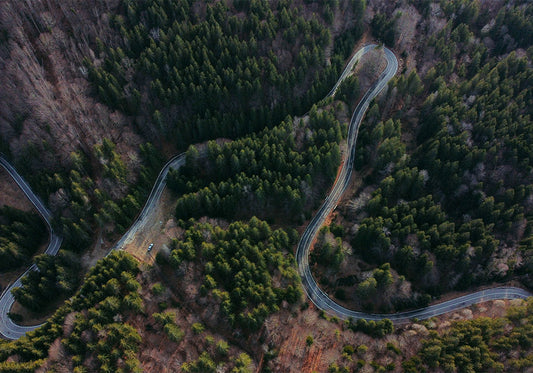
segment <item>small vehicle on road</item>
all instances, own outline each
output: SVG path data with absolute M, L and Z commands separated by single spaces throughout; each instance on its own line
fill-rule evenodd
M 154 245 L 152 242 L 148 247 L 147 252 L 150 252 L 152 249 Z

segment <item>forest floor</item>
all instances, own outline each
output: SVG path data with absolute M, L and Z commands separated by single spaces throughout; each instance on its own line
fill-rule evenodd
M 19 302 L 15 301 L 11 309 L 11 312 L 22 316 L 22 320 L 17 322 L 17 324 L 25 326 L 31 326 L 41 324 L 46 322 L 57 310 L 65 302 L 66 298 L 62 297 L 59 297 L 49 304 L 48 304 L 45 309 L 37 313 L 30 310 L 20 304 Z
M 361 333 L 355 333 L 349 330 L 344 330 L 341 322 L 328 321 L 320 317 L 313 305 L 303 312 L 294 312 L 282 311 L 270 317 L 266 323 L 267 341 L 278 347 L 279 354 L 273 361 L 273 371 L 312 373 L 327 371 L 331 362 L 344 362 L 345 365 L 350 366 L 359 359 L 363 359 L 366 363 L 359 372 L 373 372 L 374 368 L 368 363 L 376 362 L 383 366 L 393 362 L 397 368 L 392 371 L 401 371 L 401 361 L 412 356 L 420 348 L 421 339 L 428 336 L 430 330 L 444 330 L 450 327 L 452 321 L 484 316 L 493 318 L 504 316 L 507 308 L 511 305 L 520 304 L 521 300 L 506 301 L 498 300 L 483 303 L 421 323 L 415 323 L 400 327 L 392 334 L 381 339 L 377 339 Z M 343 355 L 343 348 L 348 345 L 354 346 L 356 350 L 358 346 L 364 345 L 369 348 L 365 352 L 360 351 L 351 356 Z M 387 343 L 392 343 L 401 350 L 402 356 L 387 349 Z M 310 347 L 306 343 L 307 336 L 312 336 L 313 343 Z
M 498 300 L 483 303 L 429 320 L 398 327 L 394 333 L 379 339 L 346 329 L 342 321 L 324 318 L 312 304 L 308 306 L 282 304 L 280 311 L 268 317 L 262 329 L 246 338 L 231 331 L 220 317 L 217 305 L 208 300 L 200 304 L 196 295 L 201 282 L 198 277 L 199 273 L 192 264 L 177 283 L 173 274 L 159 272 L 156 267 L 144 266 L 141 275 L 142 288 L 141 292 L 146 312 L 129 321 L 138 331 L 142 338 L 139 358 L 144 372 L 170 372 L 179 370 L 183 363 L 197 359 L 200 354 L 210 348 L 206 337 L 210 336 L 216 341 L 222 339 L 230 342 L 232 357 L 244 352 L 253 357 L 253 370 L 260 371 L 266 363 L 272 371 L 309 373 L 327 371 L 332 362 L 352 368 L 360 361 L 365 361 L 359 372 L 375 372 L 373 365 L 394 364 L 394 372 L 401 372 L 401 362 L 413 356 L 420 347 L 422 339 L 427 338 L 431 330 L 443 331 L 451 327 L 453 321 L 483 316 L 492 318 L 504 316 L 509 306 L 520 304 L 521 300 L 506 301 Z M 179 344 L 169 341 L 154 322 L 150 315 L 161 310 L 161 306 L 176 313 L 178 326 L 184 331 L 184 339 Z M 157 296 L 151 291 L 152 285 L 159 281 L 166 286 L 163 294 Z M 192 324 L 200 322 L 207 327 L 204 333 L 197 334 L 192 331 Z M 353 346 L 356 352 L 352 355 L 343 354 L 344 346 Z M 398 348 L 399 354 L 387 347 L 388 343 Z M 268 364 L 267 351 L 275 353 Z M 313 337 L 313 344 L 307 345 L 307 336 Z

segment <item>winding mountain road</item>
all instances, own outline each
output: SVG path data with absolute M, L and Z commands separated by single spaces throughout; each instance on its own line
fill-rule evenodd
M 8 161 L 0 154 L 0 163 L 15 181 L 43 218 L 47 226 L 50 233 L 50 241 L 44 253 L 51 255 L 56 255 L 62 243 L 62 237 L 58 236 L 54 231 L 51 224 L 52 214 L 44 205 L 40 198 L 35 195 L 29 185 Z M 12 289 L 23 286 L 21 280 L 28 272 L 38 269 L 34 263 L 14 282 L 4 290 L 0 298 L 0 334 L 4 337 L 10 339 L 18 339 L 27 332 L 39 327 L 41 325 L 29 326 L 21 326 L 14 323 L 8 316 L 9 311 L 14 302 L 14 298 L 11 292 Z
M 371 100 L 377 96 L 395 74 L 398 68 L 398 61 L 390 49 L 384 48 L 387 66 L 376 82 L 365 94 L 352 115 L 348 133 L 348 144 L 349 154 L 345 159 L 338 177 L 329 195 L 304 232 L 297 248 L 296 257 L 298 268 L 306 294 L 319 309 L 343 319 L 359 319 L 378 320 L 387 318 L 396 323 L 406 322 L 413 318 L 425 319 L 472 305 L 486 300 L 526 298 L 532 295 L 523 289 L 511 287 L 500 287 L 477 292 L 417 310 L 393 314 L 370 314 L 349 310 L 339 305 L 332 300 L 319 288 L 310 271 L 308 259 L 310 247 L 316 234 L 327 217 L 336 206 L 347 186 L 351 175 L 359 126 Z M 177 169 L 185 163 L 185 152 L 174 157 L 163 167 L 141 212 L 130 228 L 112 248 L 109 253 L 122 247 L 132 241 L 137 232 L 142 229 L 151 214 L 155 212 L 166 184 L 166 178 L 171 168 Z M 21 326 L 14 323 L 8 316 L 9 311 L 14 302 L 11 292 L 13 288 L 22 286 L 21 280 L 29 271 L 37 269 L 35 263 L 0 295 L 0 335 L 7 339 L 17 339 L 40 326 Z M 27 183 L 0 153 L 0 163 L 9 173 L 43 217 L 50 232 L 50 242 L 45 253 L 56 256 L 63 239 L 55 233 L 50 223 L 51 213 L 33 192 Z M 359 49 L 349 62 L 327 97 L 333 96 L 340 84 L 351 72 L 356 62 L 367 53 L 377 47 L 374 43 Z
M 345 158 L 334 186 L 322 205 L 305 230 L 301 238 L 296 251 L 296 259 L 304 290 L 311 301 L 320 309 L 327 313 L 343 319 L 356 319 L 379 320 L 387 318 L 398 324 L 405 323 L 414 318 L 425 319 L 472 305 L 486 300 L 526 298 L 533 294 L 519 288 L 509 287 L 498 287 L 477 292 L 420 309 L 406 312 L 391 314 L 371 314 L 350 310 L 334 302 L 318 285 L 312 275 L 309 264 L 309 254 L 314 238 L 326 219 L 337 205 L 349 183 L 353 168 L 358 130 L 363 118 L 370 103 L 385 87 L 392 77 L 396 74 L 398 67 L 398 60 L 392 51 L 387 48 L 383 47 L 387 65 L 377 80 L 367 91 L 360 101 L 352 115 L 348 131 L 347 143 L 349 154 Z M 365 46 L 354 55 L 343 72 L 339 80 L 331 91 L 328 96 L 334 95 L 340 83 L 346 78 L 357 61 L 368 52 L 377 47 L 375 44 Z
M 180 154 L 175 156 L 166 163 L 160 172 L 149 196 L 141 212 L 135 221 L 125 234 L 121 238 L 111 249 L 108 254 L 117 249 L 121 249 L 125 245 L 131 242 L 136 234 L 146 223 L 147 219 L 155 210 L 160 200 L 163 191 L 166 185 L 166 178 L 171 168 L 172 169 L 178 169 L 185 164 L 185 153 Z

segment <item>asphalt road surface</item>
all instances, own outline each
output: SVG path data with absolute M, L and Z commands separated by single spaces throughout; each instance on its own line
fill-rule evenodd
M 396 56 L 388 48 L 382 47 L 387 61 L 387 66 L 378 79 L 367 91 L 354 111 L 349 125 L 347 141 L 349 154 L 345 159 L 334 186 L 322 205 L 305 230 L 297 247 L 296 258 L 298 269 L 305 292 L 311 301 L 320 309 L 327 313 L 343 319 L 356 319 L 379 320 L 387 318 L 398 324 L 404 323 L 414 318 L 425 319 L 472 305 L 486 300 L 503 299 L 527 298 L 533 294 L 519 288 L 507 287 L 500 287 L 477 292 L 448 301 L 417 310 L 393 314 L 371 314 L 350 310 L 334 302 L 318 285 L 312 275 L 309 265 L 309 255 L 312 242 L 327 217 L 336 207 L 349 182 L 352 172 L 358 131 L 364 115 L 370 103 L 384 88 L 397 71 L 398 63 Z M 372 44 L 364 47 L 355 54 L 347 65 L 341 76 L 328 96 L 334 95 L 341 81 L 348 76 L 356 62 L 368 52 L 378 46 Z
M 371 100 L 377 96 L 395 74 L 398 68 L 398 61 L 390 49 L 384 48 L 387 66 L 376 82 L 365 94 L 352 115 L 347 140 L 350 153 L 345 159 L 336 182 L 327 198 L 304 232 L 297 248 L 296 257 L 298 268 L 306 294 L 319 309 L 343 319 L 349 318 L 375 320 L 387 318 L 396 323 L 406 322 L 413 318 L 424 319 L 469 306 L 486 300 L 526 298 L 532 294 L 522 289 L 510 287 L 500 287 L 481 291 L 418 310 L 394 314 L 370 314 L 349 310 L 339 305 L 332 300 L 319 288 L 310 271 L 308 259 L 310 246 L 317 232 L 326 218 L 336 206 L 347 186 L 351 175 L 359 126 Z M 159 203 L 161 195 L 166 185 L 166 178 L 171 168 L 177 169 L 185 163 L 185 154 L 183 153 L 174 157 L 163 167 L 141 212 L 130 228 L 109 251 L 119 249 L 132 240 L 136 233 L 143 227 L 148 216 L 154 212 Z M 22 285 L 21 278 L 31 270 L 35 270 L 37 266 L 33 265 L 0 295 L 0 335 L 7 339 L 17 339 L 40 326 L 18 326 L 7 316 L 14 301 L 11 290 Z M 43 217 L 50 232 L 50 242 L 45 253 L 55 255 L 59 250 L 63 238 L 54 233 L 50 220 L 52 215 L 39 198 L 34 194 L 29 186 L 4 157 L 0 154 L 0 164 L 6 169 Z M 368 52 L 378 46 L 373 44 L 362 47 L 350 60 L 337 82 L 327 97 L 334 95 L 339 85 L 351 72 L 356 62 Z
M 46 223 L 50 234 L 50 241 L 44 253 L 51 255 L 56 255 L 62 243 L 62 238 L 55 233 L 51 225 L 52 214 L 44 205 L 42 201 L 35 195 L 26 181 L 17 172 L 5 158 L 0 153 L 0 163 L 15 181 L 35 207 Z M 29 269 L 24 272 L 18 279 L 4 290 L 0 298 L 0 334 L 4 337 L 10 339 L 18 339 L 27 332 L 35 329 L 41 325 L 29 326 L 21 326 L 16 324 L 8 317 L 8 313 L 14 302 L 14 298 L 10 290 L 22 286 L 21 279 L 30 271 L 37 269 L 34 263 Z
M 156 208 L 160 200 L 161 195 L 166 185 L 166 178 L 171 168 L 177 169 L 185 163 L 185 152 L 174 157 L 169 161 L 165 165 L 160 172 L 151 192 L 140 214 L 130 228 L 111 249 L 110 252 L 117 249 L 121 249 L 123 245 L 131 241 L 138 230 L 143 227 L 146 219 Z M 17 280 L 4 290 L 0 297 L 0 335 L 7 339 L 18 339 L 27 332 L 35 329 L 42 325 L 24 326 L 17 325 L 9 318 L 8 314 L 14 302 L 14 298 L 11 292 L 12 289 L 23 286 L 21 280 L 29 271 L 38 269 L 34 263 L 30 268 L 23 273 Z M 50 222 L 52 215 L 39 198 L 33 192 L 26 181 L 17 172 L 11 164 L 0 154 L 0 164 L 4 167 L 34 205 L 45 221 L 50 232 L 50 242 L 44 253 L 51 255 L 57 255 L 63 239 L 54 232 Z
M 163 191 L 166 185 L 166 178 L 171 168 L 172 169 L 178 169 L 185 164 L 185 153 L 174 156 L 171 160 L 167 162 L 160 172 L 156 181 L 142 211 L 129 229 L 115 245 L 111 249 L 109 253 L 116 249 L 120 249 L 125 245 L 132 241 L 135 235 L 145 224 L 147 217 L 153 213 L 158 205 Z

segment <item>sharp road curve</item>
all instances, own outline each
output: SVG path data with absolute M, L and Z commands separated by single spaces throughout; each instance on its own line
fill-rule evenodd
M 405 323 L 414 318 L 425 319 L 472 305 L 486 300 L 526 298 L 532 294 L 520 288 L 508 287 L 501 287 L 484 290 L 417 310 L 392 314 L 371 314 L 350 310 L 336 303 L 320 288 L 312 275 L 309 264 L 309 254 L 314 238 L 330 213 L 334 210 L 347 187 L 352 173 L 355 154 L 357 136 L 359 127 L 371 101 L 381 92 L 396 73 L 398 68 L 398 60 L 392 51 L 387 48 L 383 47 L 384 53 L 387 65 L 375 83 L 369 88 L 360 101 L 353 113 L 348 130 L 347 143 L 348 152 L 332 190 L 305 230 L 297 247 L 296 258 L 298 269 L 304 289 L 308 297 L 319 309 L 342 319 L 356 319 L 379 320 L 387 318 L 398 324 Z M 356 62 L 363 56 L 378 46 L 371 44 L 365 46 L 355 53 L 328 96 L 334 95 L 342 80 L 348 76 Z
M 0 154 L 0 163 L 15 181 L 35 207 L 46 223 L 50 234 L 50 241 L 44 253 L 51 255 L 56 255 L 62 243 L 62 237 L 58 236 L 54 231 L 51 224 L 52 214 L 44 205 L 40 198 L 35 195 L 29 185 L 7 160 Z M 35 329 L 41 325 L 29 326 L 21 326 L 16 324 L 8 317 L 8 313 L 14 301 L 14 297 L 11 293 L 11 290 L 22 285 L 21 279 L 30 271 L 37 269 L 34 263 L 30 268 L 23 273 L 19 278 L 4 290 L 0 298 L 0 334 L 6 338 L 11 339 L 18 339 L 27 332 Z
M 147 217 L 151 215 L 155 210 L 161 197 L 163 191 L 166 185 L 166 178 L 171 168 L 172 169 L 178 169 L 185 164 L 185 153 L 174 156 L 171 160 L 167 162 L 160 172 L 143 209 L 133 224 L 117 243 L 111 248 L 110 253 L 114 250 L 121 248 L 132 241 L 136 233 L 145 225 Z
M 179 169 L 185 162 L 185 152 L 174 157 L 169 161 L 165 165 L 160 172 L 149 196 L 141 212 L 127 232 L 121 238 L 111 249 L 110 252 L 121 248 L 132 240 L 137 231 L 143 227 L 148 216 L 153 213 L 159 202 L 163 191 L 166 185 L 166 178 L 171 168 Z M 42 325 L 22 326 L 15 323 L 9 318 L 8 314 L 15 300 L 11 292 L 12 289 L 23 286 L 21 280 L 29 271 L 38 269 L 34 263 L 13 283 L 4 290 L 0 297 L 0 332 L 1 336 L 7 339 L 18 339 L 27 332 L 35 329 Z M 40 198 L 35 195 L 25 180 L 17 172 L 11 164 L 0 154 L 0 163 L 7 171 L 23 191 L 28 198 L 34 205 L 45 221 L 50 232 L 50 241 L 45 253 L 51 255 L 56 255 L 62 243 L 62 237 L 58 236 L 54 231 L 51 224 L 52 214 L 44 205 Z
M 346 309 L 332 300 L 319 288 L 310 271 L 308 258 L 311 245 L 316 234 L 327 217 L 336 206 L 349 183 L 354 159 L 357 135 L 361 121 L 372 99 L 378 95 L 397 72 L 398 62 L 394 54 L 388 48 L 383 48 L 387 66 L 376 82 L 365 94 L 352 115 L 347 138 L 349 154 L 345 159 L 333 188 L 323 204 L 311 221 L 302 236 L 296 251 L 296 259 L 303 286 L 307 295 L 319 309 L 343 319 L 347 318 L 377 320 L 387 318 L 396 323 L 406 322 L 413 318 L 425 319 L 472 305 L 486 300 L 526 298 L 532 294 L 522 289 L 510 287 L 498 287 L 477 292 L 417 310 L 393 314 L 370 314 Z M 162 193 L 166 185 L 166 178 L 171 168 L 177 169 L 185 163 L 185 154 L 183 153 L 172 158 L 161 170 L 143 209 L 131 227 L 111 249 L 110 252 L 121 248 L 132 240 L 136 233 L 144 226 L 147 219 L 157 208 Z M 4 167 L 34 205 L 47 224 L 50 234 L 50 241 L 45 253 L 56 256 L 63 239 L 54 232 L 51 223 L 52 214 L 44 205 L 10 163 L 0 153 L 0 165 Z M 17 339 L 40 326 L 21 326 L 14 323 L 8 316 L 9 311 L 14 302 L 11 289 L 22 286 L 21 280 L 28 272 L 36 269 L 35 263 L 0 295 L 0 335 L 7 339 Z M 359 59 L 367 53 L 377 47 L 375 44 L 369 44 L 357 51 L 349 62 L 327 97 L 333 96 L 344 79 L 348 76 Z

